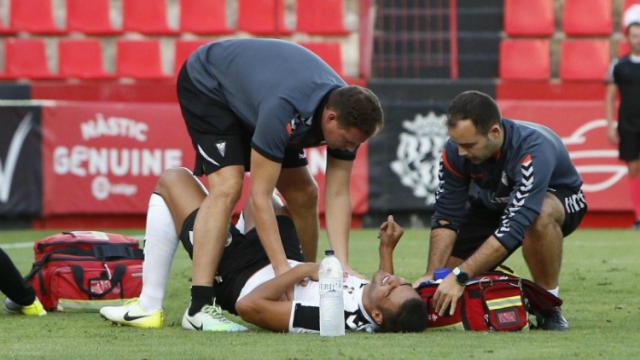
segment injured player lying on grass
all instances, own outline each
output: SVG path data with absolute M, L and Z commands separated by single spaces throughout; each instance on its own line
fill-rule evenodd
M 208 306 L 205 317 L 183 315 L 182 327 L 189 330 L 232 332 L 248 329 L 226 318 L 220 308 L 239 316 L 245 321 L 271 331 L 308 332 L 319 332 L 319 292 L 317 279 L 318 263 L 302 263 L 303 258 L 294 225 L 281 201 L 274 195 L 274 206 L 281 239 L 292 269 L 277 278 L 259 241 L 249 206 L 246 206 L 237 224 L 229 226 L 226 242 L 218 245 L 226 247 L 217 268 L 215 288 L 216 296 L 214 304 Z M 122 306 L 102 308 L 100 312 L 104 318 L 118 324 L 144 328 L 161 328 L 163 323 L 162 303 L 173 257 L 179 239 L 191 257 L 193 252 L 192 236 L 195 217 L 206 191 L 188 170 L 182 168 L 168 170 L 161 176 L 155 191 L 150 198 L 145 237 L 145 260 L 143 270 L 143 288 L 140 298 Z M 344 288 L 345 328 L 351 330 L 404 332 L 418 332 L 426 328 L 426 310 L 419 296 L 409 283 L 393 274 L 392 253 L 403 232 L 402 228 L 390 217 L 380 227 L 380 270 L 368 281 L 352 274 L 345 275 Z M 293 299 L 286 298 L 293 286 Z

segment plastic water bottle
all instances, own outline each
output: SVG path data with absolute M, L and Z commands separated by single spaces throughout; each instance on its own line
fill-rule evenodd
M 320 336 L 341 336 L 345 335 L 345 328 L 343 290 L 343 270 L 340 262 L 334 255 L 334 250 L 325 250 L 325 257 L 320 264 L 319 273 L 319 287 L 320 307 L 319 311 L 320 319 Z

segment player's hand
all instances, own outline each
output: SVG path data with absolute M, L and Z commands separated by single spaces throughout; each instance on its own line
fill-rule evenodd
M 305 286 L 307 285 L 309 281 L 318 281 L 319 279 L 318 274 L 319 268 L 319 264 L 315 263 L 306 263 L 296 266 L 298 267 L 302 267 L 303 269 L 303 274 L 305 274 L 305 277 L 299 283 L 300 286 Z
M 433 281 L 433 276 L 432 272 L 427 272 L 424 274 L 416 280 L 414 281 L 413 286 L 414 288 L 418 288 L 419 287 L 421 283 L 426 282 Z
M 433 300 L 435 306 L 435 310 L 440 316 L 444 315 L 447 309 L 449 309 L 449 316 L 454 315 L 458 300 L 464 291 L 464 286 L 462 286 L 457 283 L 455 275 L 451 272 L 442 282 L 438 287 L 434 295 Z
M 617 130 L 617 126 L 614 122 L 608 127 L 607 131 L 607 135 L 609 140 L 612 144 L 618 144 L 619 140 L 619 135 Z
M 403 236 L 404 230 L 400 225 L 396 223 L 392 215 L 388 215 L 387 219 L 380 227 L 378 237 L 380 240 L 380 248 L 386 248 L 392 251 L 396 246 L 399 240 Z

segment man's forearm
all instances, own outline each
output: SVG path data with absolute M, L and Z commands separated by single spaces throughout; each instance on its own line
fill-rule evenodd
M 270 193 L 269 196 L 258 196 L 250 198 L 253 215 L 255 220 L 257 233 L 263 247 L 274 269 L 283 269 L 289 266 L 288 264 L 280 236 L 271 201 L 272 201 Z
M 429 255 L 427 267 L 427 272 L 431 272 L 437 268 L 445 266 L 449 258 L 457 237 L 456 231 L 446 228 L 438 228 L 432 230 L 430 236 Z
M 492 235 L 463 263 L 460 265 L 460 269 L 472 276 L 474 276 L 487 271 L 493 268 L 501 262 L 508 254 L 508 252 L 504 246 Z
M 333 196 L 330 198 L 325 198 L 325 216 L 327 232 L 331 247 L 335 252 L 336 257 L 344 264 L 348 264 L 348 242 L 349 232 L 351 225 L 351 215 L 352 217 L 350 195 L 346 190 L 346 194 L 342 194 L 338 196 Z
M 314 263 L 305 263 L 299 265 L 280 275 L 266 282 L 259 286 L 247 295 L 247 297 L 257 298 L 269 300 L 278 300 L 292 287 L 306 278 L 314 275 L 314 272 L 317 273 L 318 265 Z

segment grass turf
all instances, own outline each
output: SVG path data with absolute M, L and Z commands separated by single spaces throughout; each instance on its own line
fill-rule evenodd
M 638 232 L 617 230 L 580 230 L 566 240 L 561 278 L 561 296 L 565 302 L 563 309 L 572 329 L 565 333 L 534 331 L 518 333 L 485 333 L 430 331 L 420 334 L 377 334 L 349 333 L 345 337 L 330 339 L 312 335 L 275 334 L 255 329 L 246 334 L 219 334 L 187 332 L 180 328 L 180 320 L 188 302 L 191 264 L 183 249 L 178 249 L 165 299 L 165 327 L 160 330 L 141 330 L 111 325 L 94 313 L 51 313 L 43 318 L 30 318 L 0 313 L 0 358 L 41 358 L 150 359 L 167 358 L 260 359 L 350 358 L 357 359 L 381 358 L 392 359 L 428 358 L 511 359 L 602 359 L 636 359 L 640 353 L 640 297 L 638 260 L 640 253 L 640 237 Z M 411 280 L 419 276 L 425 267 L 428 230 L 408 230 L 398 246 L 395 257 L 397 273 Z M 350 254 L 352 267 L 366 275 L 372 274 L 377 268 L 377 240 L 375 230 L 360 230 L 352 232 Z M 32 231 L 0 232 L 0 244 L 33 241 L 52 232 Z M 33 259 L 32 248 L 12 248 L 6 250 L 24 274 L 28 271 Z M 506 263 L 523 276 L 529 276 L 520 252 L 516 252 Z M 124 233 L 141 233 L 141 230 L 129 230 Z M 327 245 L 323 238 L 321 248 Z

